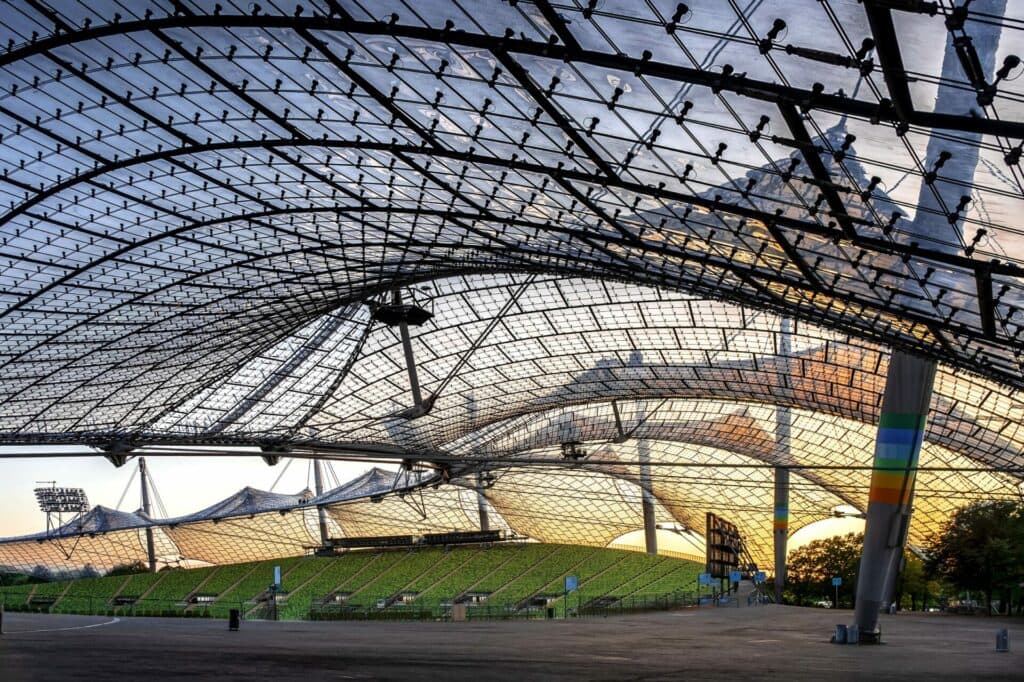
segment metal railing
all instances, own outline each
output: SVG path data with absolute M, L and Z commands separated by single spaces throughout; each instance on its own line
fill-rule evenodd
M 241 615 L 245 619 L 247 612 L 253 611 L 248 619 L 257 619 L 268 616 L 253 602 L 220 602 L 205 604 L 186 604 L 179 600 L 139 599 L 131 603 L 119 604 L 107 597 L 64 597 L 50 602 L 49 598 L 39 598 L 27 599 L 24 594 L 12 595 L 0 594 L 0 600 L 7 612 L 54 613 L 118 616 L 150 616 L 198 618 L 220 618 L 227 619 L 231 609 L 239 609 Z M 267 605 L 271 610 L 273 605 Z
M 697 606 L 697 595 L 692 592 L 675 592 L 667 594 L 635 595 L 623 598 L 609 596 L 593 597 L 577 593 L 573 593 L 548 605 L 536 605 L 520 608 L 521 601 L 513 603 L 485 603 L 467 604 L 465 620 L 535 620 L 583 617 L 598 617 L 630 613 L 667 610 Z M 445 605 L 428 608 L 422 608 L 411 605 L 393 605 L 383 608 L 375 605 L 376 600 L 370 600 L 368 605 L 343 604 L 332 602 L 324 603 L 312 602 L 309 613 L 310 620 L 452 620 L 452 607 Z
M 118 616 L 146 616 L 227 619 L 231 609 L 237 608 L 243 618 L 251 620 L 276 619 L 284 604 L 248 601 L 238 602 L 185 603 L 179 600 L 143 599 L 121 604 L 108 597 L 76 597 L 28 598 L 23 594 L 0 594 L 0 599 L 6 611 Z M 634 595 L 622 598 L 608 595 L 598 596 L 575 592 L 546 605 L 532 605 L 520 608 L 521 602 L 468 604 L 466 610 L 466 620 L 535 620 L 606 616 L 651 611 L 658 611 L 698 606 L 698 597 L 694 592 L 677 592 L 666 594 Z M 377 605 L 377 599 L 369 599 L 365 605 L 313 601 L 304 616 L 310 620 L 368 620 L 393 621 L 452 620 L 452 609 L 449 604 L 421 607 L 414 604 L 393 604 L 383 608 Z

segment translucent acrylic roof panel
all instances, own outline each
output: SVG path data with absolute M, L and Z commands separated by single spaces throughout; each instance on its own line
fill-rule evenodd
M 29 573 L 39 566 L 65 571 L 77 571 L 87 567 L 100 571 L 107 571 L 120 565 L 147 561 L 147 541 L 144 528 L 90 532 L 82 528 L 72 527 L 61 533 L 48 535 L 44 533 L 31 536 L 3 539 L 0 543 L 0 565 L 7 570 Z M 154 531 L 154 550 L 160 560 L 175 561 L 181 558 L 178 549 L 162 528 L 156 527 Z M 105 510 L 117 514 L 124 514 L 113 510 Z
M 207 2 L 75 4 L 12 0 L 0 23 L 0 443 L 88 443 L 109 449 L 139 445 L 257 445 L 273 453 L 360 455 L 426 461 L 458 485 L 438 488 L 432 517 L 378 471 L 322 498 L 338 533 L 473 526 L 472 481 L 482 463 L 505 471 L 486 497 L 511 528 L 539 537 L 556 538 L 528 506 L 581 515 L 604 499 L 633 500 L 642 478 L 634 460 L 642 444 L 667 462 L 649 485 L 667 519 L 695 523 L 704 509 L 728 504 L 765 552 L 770 465 L 797 465 L 804 520 L 826 517 L 834 504 L 861 505 L 888 359 L 895 347 L 940 360 L 922 457 L 937 468 L 918 477 L 917 541 L 963 500 L 1016 494 L 1024 458 L 1022 346 L 1024 281 L 1021 72 L 1024 14 L 1007 0 L 976 0 L 969 5 L 795 0 L 786 3 L 389 0 L 310 2 L 301 7 Z M 309 504 L 254 494 L 173 523 L 182 552 L 217 560 L 301 550 L 319 531 Z M 554 455 L 566 437 L 606 449 L 615 466 L 549 472 L 555 484 L 590 491 L 575 501 L 548 499 L 529 488 L 545 474 L 518 460 Z M 398 290 L 434 315 L 409 331 L 410 353 L 379 313 Z M 594 525 L 557 532 L 593 544 L 636 522 L 636 505 L 614 501 Z M 685 472 L 705 470 L 740 481 L 749 511 L 722 486 L 695 487 Z M 417 403 L 410 379 L 410 356 L 422 396 Z
M 320 544 L 317 527 L 318 519 L 315 509 L 290 509 L 275 512 L 215 520 L 166 525 L 166 531 L 184 557 L 216 564 L 236 563 L 281 557 L 302 555 Z
M 340 527 L 346 536 L 371 536 L 416 534 L 474 530 L 480 528 L 475 501 L 464 500 L 461 487 L 447 485 L 441 488 L 394 494 L 329 506 L 328 513 Z
M 648 487 L 678 522 L 699 531 L 706 511 L 720 513 L 739 525 L 757 561 L 771 561 L 773 466 L 794 467 L 791 476 L 791 530 L 832 515 L 838 507 L 866 510 L 875 428 L 849 419 L 789 408 L 710 401 L 677 400 L 621 401 L 613 406 L 605 404 L 553 410 L 484 430 L 469 449 L 473 461 L 485 460 L 494 471 L 514 471 L 533 460 L 532 471 L 542 472 L 551 480 L 550 496 L 574 497 L 573 476 L 579 469 L 613 474 Z M 977 463 L 942 446 L 927 442 L 922 452 L 910 541 L 920 545 L 962 505 L 983 499 L 1013 499 L 1019 495 L 1019 479 L 1007 474 L 980 470 Z M 577 463 L 560 462 L 559 443 L 580 441 L 587 457 Z M 649 473 L 636 462 L 648 462 Z
M 568 470 L 551 471 L 549 467 L 534 468 L 513 466 L 497 474 L 496 481 L 486 495 L 512 529 L 519 533 L 547 542 L 604 546 L 621 535 L 644 527 L 640 503 L 641 487 L 601 471 Z M 674 517 L 661 505 L 656 504 L 657 522 L 672 522 Z
M 362 341 L 359 303 L 391 287 L 468 272 L 531 271 L 631 281 L 771 310 L 888 347 L 902 347 L 1020 389 L 1024 245 L 1015 217 L 1021 213 L 1019 53 L 1024 44 L 1019 8 L 1003 0 L 975 0 L 965 11 L 937 3 L 863 4 L 801 0 L 786 3 L 462 2 L 452 0 L 311 2 L 300 8 L 200 2 L 72 5 L 14 0 L 0 18 L 0 297 L 1 430 L 26 439 L 164 427 L 223 436 L 256 430 L 284 437 L 320 406 Z M 517 356 L 543 353 L 520 343 Z
M 412 452 L 470 453 L 482 437 L 566 404 L 600 403 L 610 425 L 611 399 L 709 398 L 794 407 L 870 424 L 876 423 L 889 352 L 867 341 L 744 307 L 635 286 L 589 280 L 499 275 L 434 281 L 430 303 L 435 318 L 410 332 L 422 393 L 433 397 L 428 414 L 411 420 L 400 416 L 412 403 L 403 348 L 398 335 L 386 327 L 370 333 L 356 362 L 319 413 L 307 422 L 323 440 L 337 442 L 383 443 Z M 1024 413 L 1024 403 L 1017 391 L 940 365 L 929 423 L 928 439 L 995 467 L 1023 465 L 1024 437 L 1018 416 Z

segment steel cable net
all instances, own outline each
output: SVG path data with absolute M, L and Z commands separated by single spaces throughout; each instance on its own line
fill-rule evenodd
M 940 358 L 923 458 L 956 471 L 919 474 L 917 504 L 913 538 L 935 528 L 951 507 L 940 501 L 1019 494 L 1024 407 L 1020 394 L 1024 247 L 1014 217 L 1022 212 L 1020 55 L 1024 25 L 1001 0 L 976 0 L 965 11 L 944 3 L 920 3 L 905 11 L 874 1 L 623 3 L 611 0 L 462 3 L 440 0 L 246 5 L 204 2 L 65 5 L 12 1 L 0 21 L 0 317 L 0 443 L 278 444 L 372 450 L 415 459 L 462 456 L 471 470 L 510 460 L 488 500 L 546 538 L 528 504 L 553 504 L 551 519 L 574 502 L 528 491 L 544 477 L 580 476 L 583 508 L 639 473 L 633 464 L 567 473 L 516 461 L 574 439 L 626 462 L 638 442 L 669 463 L 868 466 L 890 347 Z M 750 533 L 762 534 L 770 514 L 766 470 L 720 468 L 703 472 L 717 484 L 694 488 L 687 468 L 651 467 L 660 516 L 690 523 L 699 508 L 727 502 L 728 479 L 749 487 Z M 414 289 L 435 317 L 411 331 L 413 356 L 429 410 L 411 420 L 408 369 L 398 329 L 373 320 L 373 310 L 393 288 Z M 867 473 L 851 470 L 800 469 L 808 519 L 827 516 L 835 502 L 862 506 Z M 317 533 L 315 517 L 253 511 L 253 521 L 276 516 L 291 552 Z M 194 530 L 191 541 L 246 535 L 244 514 L 227 526 Z M 470 523 L 454 496 L 431 527 Z M 794 412 L 790 436 L 778 436 L 778 409 Z M 604 530 L 566 531 L 587 542 L 605 540 Z M 386 503 L 419 524 L 409 503 Z M 635 509 L 616 519 L 635 529 Z
M 201 434 L 224 423 L 223 415 L 248 402 L 247 419 L 230 427 L 240 436 L 266 436 L 250 427 L 264 409 L 296 404 L 294 413 L 273 424 L 305 424 L 294 433 L 296 446 L 338 443 L 388 445 L 398 452 L 442 454 L 454 463 L 455 479 L 399 496 L 394 492 L 410 482 L 394 472 L 374 470 L 318 498 L 327 507 L 332 537 L 440 532 L 476 528 L 475 470 L 491 476 L 485 490 L 493 526 L 545 541 L 603 545 L 641 526 L 642 462 L 647 462 L 657 521 L 700 531 L 705 511 L 724 514 L 741 528 L 757 561 L 771 559 L 772 466 L 792 466 L 790 530 L 831 516 L 838 509 L 864 510 L 887 352 L 874 344 L 760 311 L 662 290 L 602 281 L 516 275 L 493 275 L 442 279 L 431 284 L 432 321 L 412 331 L 414 354 L 425 394 L 445 384 L 428 414 L 413 420 L 394 416 L 410 403 L 403 351 L 395 329 L 365 321 L 366 330 L 337 332 L 359 340 L 358 358 L 339 357 L 321 410 L 306 420 L 309 392 L 302 389 L 302 365 L 291 360 L 296 350 L 316 354 L 307 342 L 326 322 L 314 322 L 267 353 L 156 426 L 169 434 Z M 1014 417 L 1021 405 L 1017 391 L 943 366 L 939 369 L 919 475 L 910 542 L 920 545 L 957 507 L 973 500 L 1018 497 L 1022 434 Z M 316 510 L 298 503 L 300 496 L 271 495 L 247 489 L 203 512 L 158 523 L 175 544 L 174 557 L 220 563 L 302 553 L 319 543 Z M 284 366 L 292 367 L 278 399 L 250 400 L 255 390 Z M 581 442 L 587 458 L 572 462 L 561 460 L 560 445 Z M 34 557 L 35 540 L 17 551 Z M 332 338 L 322 338 L 329 351 L 338 347 Z M 300 391 L 303 401 L 288 399 L 290 391 Z M 11 545 L 4 543 L 0 555 L 10 557 Z
M 655 442 L 653 461 L 711 462 L 682 476 L 656 467 L 651 488 L 671 511 L 662 516 L 696 529 L 704 510 L 730 510 L 746 533 L 756 557 L 765 559 L 770 535 L 770 472 L 727 469 L 732 452 L 757 456 L 743 461 L 800 466 L 869 466 L 873 443 L 873 423 L 884 380 L 885 352 L 868 344 L 802 324 L 790 325 L 775 315 L 640 287 L 579 280 L 492 276 L 437 281 L 433 297 L 434 320 L 414 333 L 420 374 L 428 391 L 445 378 L 434 366 L 450 369 L 487 327 L 486 310 L 498 312 L 517 291 L 517 305 L 501 318 L 502 328 L 485 337 L 429 415 L 410 422 L 392 417 L 408 400 L 402 349 L 393 331 L 383 326 L 364 340 L 359 359 L 337 385 L 330 408 L 351 416 L 344 424 L 369 422 L 373 428 L 334 434 L 322 414 L 311 427 L 324 437 L 369 442 L 376 440 L 493 461 L 571 439 L 602 443 L 617 436 L 614 410 L 629 437 Z M 994 471 L 1019 466 L 1019 438 L 1008 417 L 1016 404 L 1013 390 L 995 391 L 991 382 L 941 370 L 927 438 L 969 455 L 973 461 L 928 443 L 921 465 L 963 468 L 969 472 L 921 472 L 912 541 L 920 543 L 959 503 L 1016 494 L 1014 477 Z M 519 532 L 553 541 L 602 543 L 641 525 L 638 508 L 598 514 L 607 497 L 546 466 L 541 471 L 519 468 L 490 496 Z M 303 551 L 317 542 L 314 515 L 294 525 L 295 532 L 272 530 L 266 522 L 286 523 L 278 513 L 256 523 L 246 518 L 169 532 L 178 539 L 188 533 L 194 542 L 182 556 L 239 560 Z M 406 502 L 366 503 L 330 515 L 347 517 L 360 535 L 473 528 L 472 516 L 435 505 L 425 515 Z M 793 503 L 792 529 L 830 515 L 839 504 L 863 509 L 868 471 L 807 471 L 802 504 Z M 218 409 L 182 411 L 178 416 L 214 426 L 268 376 L 275 373 L 272 365 L 258 372 L 248 368 L 225 382 L 227 399 Z M 690 447 L 689 458 L 665 457 L 665 445 L 676 440 L 716 448 L 717 459 Z M 789 444 L 776 443 L 776 404 L 804 406 L 791 409 Z M 525 348 L 562 349 L 562 357 L 530 355 L 518 364 L 509 361 Z M 978 409 L 981 395 L 1005 410 L 1000 417 Z M 335 499 L 370 494 L 358 480 Z M 511 379 L 544 381 L 521 396 Z M 369 413 L 337 407 L 355 398 Z M 530 490 L 541 477 L 550 481 L 539 492 Z M 969 470 L 981 464 L 993 468 L 993 474 Z M 576 370 L 559 374 L 551 361 Z M 431 356 L 429 349 L 444 349 L 449 355 Z M 777 348 L 788 348 L 790 356 L 773 355 Z M 285 348 L 305 347 L 289 338 Z M 465 315 L 475 310 L 477 327 Z M 288 354 L 272 357 L 288 365 Z M 555 487 L 566 498 L 556 502 Z M 983 427 L 995 423 L 1003 433 Z M 563 507 L 580 507 L 573 515 Z

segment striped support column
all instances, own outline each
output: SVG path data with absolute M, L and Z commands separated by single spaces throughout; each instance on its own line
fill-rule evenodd
M 877 642 L 879 638 L 879 611 L 888 605 L 895 576 L 889 575 L 898 568 L 909 523 L 916 471 L 929 407 L 936 366 L 934 361 L 895 351 L 891 357 L 878 428 L 866 519 L 864 546 L 857 583 L 855 618 L 862 642 Z
M 783 467 L 775 467 L 774 472 L 775 479 L 773 529 L 775 603 L 782 604 L 787 571 L 790 471 Z M 791 463 L 791 433 L 792 419 L 791 408 L 784 404 L 779 404 L 775 410 L 776 421 L 775 428 L 776 455 L 780 463 Z M 779 319 L 778 354 L 786 364 L 786 374 L 793 375 L 793 369 L 790 365 L 792 350 L 791 340 L 793 323 L 790 319 L 783 317 Z
M 774 572 L 775 602 L 782 604 L 783 591 L 787 573 L 787 551 L 789 516 L 789 470 L 781 467 L 775 467 L 774 513 L 773 528 L 774 554 L 775 563 Z
M 869 503 L 879 503 L 889 505 L 909 505 L 920 451 L 922 445 L 926 418 L 926 414 L 904 413 L 894 413 L 888 414 L 883 412 L 880 418 L 876 441 L 876 449 L 869 492 Z

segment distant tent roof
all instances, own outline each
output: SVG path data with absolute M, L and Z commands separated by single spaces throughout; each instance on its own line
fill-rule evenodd
M 353 500 L 391 492 L 405 490 L 419 486 L 431 474 L 396 472 L 373 467 L 356 478 L 310 501 L 310 504 L 330 504 Z
M 151 523 L 145 517 L 137 513 L 121 511 L 100 505 L 97 505 L 80 517 L 65 523 L 51 533 L 41 533 L 4 540 L 22 540 L 60 536 L 64 537 L 84 534 L 103 533 L 114 531 L 145 527 Z
M 164 524 L 178 524 L 249 515 L 294 508 L 302 504 L 304 497 L 302 492 L 293 495 L 269 492 L 260 490 L 250 487 L 245 487 L 234 494 L 202 510 L 188 515 L 160 521 Z

